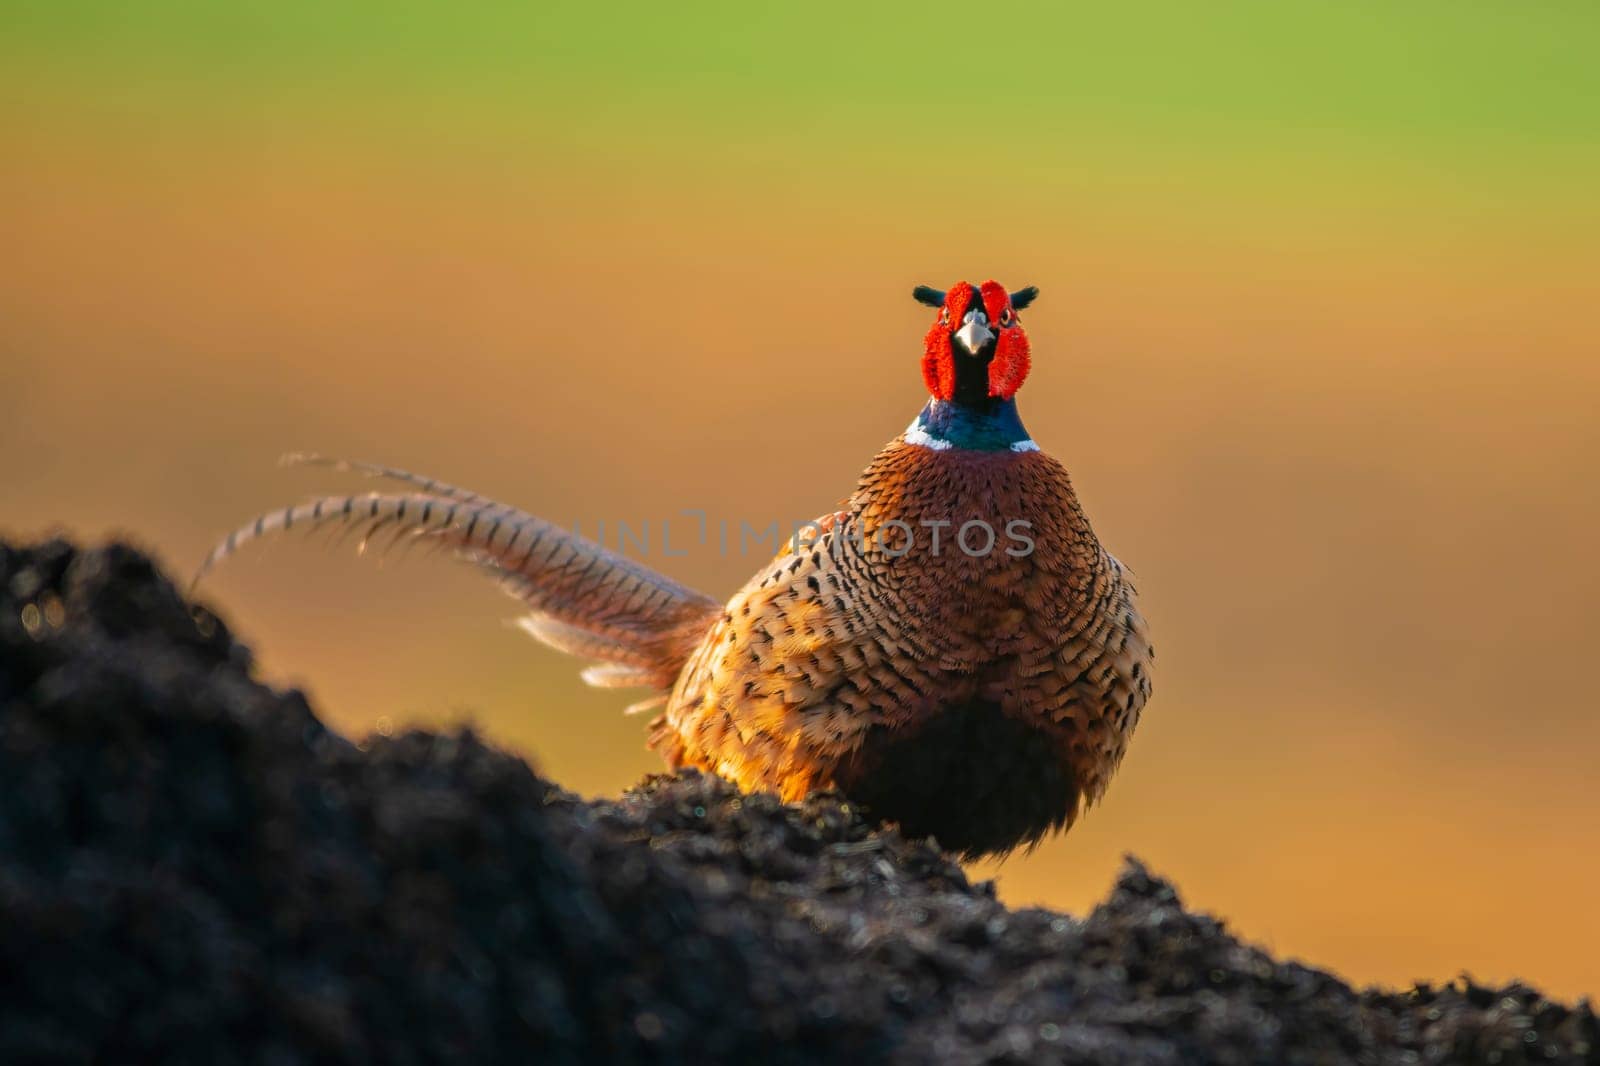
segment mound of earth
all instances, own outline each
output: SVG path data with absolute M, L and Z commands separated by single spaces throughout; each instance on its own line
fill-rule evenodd
M 1108 898 L 1085 917 L 1005 907 L 930 841 L 905 839 L 834 797 L 789 807 L 702 776 L 650 779 L 615 801 L 581 801 L 467 731 L 350 741 L 326 729 L 299 693 L 273 691 L 252 679 L 250 654 L 208 610 L 188 604 L 146 556 L 120 544 L 90 551 L 57 541 L 0 548 L 0 1062 L 573 1062 L 1528 1063 L 1600 1061 L 1600 1024 L 1587 1005 L 1562 1005 L 1521 984 L 1355 991 L 1332 976 L 1240 944 L 1216 919 L 1186 911 L 1172 887 L 1130 860 Z

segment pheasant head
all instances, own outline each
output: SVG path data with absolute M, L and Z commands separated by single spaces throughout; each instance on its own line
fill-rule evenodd
M 919 285 L 912 293 L 919 302 L 938 308 L 938 316 L 926 336 L 922 368 L 926 386 L 934 399 L 968 406 L 987 407 L 992 400 L 1010 401 L 1020 388 L 1030 368 L 1029 341 L 1017 314 L 1035 299 L 1039 290 L 1032 286 L 1011 293 L 991 279 L 976 287 L 963 280 L 945 291 Z

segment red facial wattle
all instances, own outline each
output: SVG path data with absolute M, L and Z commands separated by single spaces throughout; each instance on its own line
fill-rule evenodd
M 1010 294 L 993 279 L 976 288 L 963 280 L 945 292 L 939 317 L 926 336 L 922 367 L 925 383 L 931 395 L 939 400 L 950 401 L 955 398 L 958 386 L 958 355 L 952 342 L 967 314 L 980 309 L 987 320 L 986 328 L 994 333 L 994 353 L 987 367 L 986 393 L 991 398 L 1006 400 L 1012 399 L 1025 380 L 1032 363 L 1028 339 L 1017 318 Z M 918 290 L 919 300 L 928 295 L 937 296 L 935 289 Z M 1035 289 L 1023 290 L 1024 303 L 1032 299 Z M 984 321 L 978 320 L 976 329 L 985 329 Z
M 1031 366 L 1031 354 L 1028 339 L 1021 327 L 1011 306 L 1009 294 L 996 281 L 985 281 L 980 290 L 985 311 L 989 319 L 998 329 L 995 355 L 988 368 L 989 393 L 991 397 L 1010 400 L 1022 386 Z
M 940 316 L 925 337 L 925 351 L 922 363 L 923 376 L 930 394 L 936 398 L 947 401 L 954 399 L 956 384 L 955 356 L 952 349 L 951 334 L 952 324 L 961 322 L 975 294 L 973 286 L 963 280 L 948 290 Z

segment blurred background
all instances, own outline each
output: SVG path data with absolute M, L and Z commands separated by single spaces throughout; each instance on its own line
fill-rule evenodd
M 918 347 L 930 313 L 910 301 L 910 286 L 991 277 L 1044 290 L 1028 319 L 1037 364 L 1020 403 L 1032 435 L 1070 467 L 1103 540 L 1138 573 L 1161 655 L 1154 699 L 1109 798 L 1070 835 L 977 873 L 1011 902 L 1083 910 L 1104 892 L 1122 853 L 1135 852 L 1247 937 L 1363 982 L 1523 975 L 1567 996 L 1600 992 L 1600 781 L 1596 780 L 1600 401 L 1600 7 L 1575 3 L 988 5 L 757 4 L 737 13 L 676 5 L 528 5 L 518 13 L 404 3 L 10 3 L 0 13 L 0 525 L 9 534 L 129 535 L 185 579 L 215 539 L 262 508 L 361 481 L 274 465 L 280 452 L 307 448 L 421 469 L 563 522 L 662 522 L 687 507 L 764 524 L 828 511 L 922 402 Z M 469 720 L 576 792 L 615 793 L 659 767 L 621 695 L 584 689 L 572 664 L 503 625 L 515 608 L 475 574 L 442 559 L 357 560 L 351 547 L 288 540 L 247 553 L 202 586 L 279 684 L 305 686 L 322 715 L 350 734 Z M 761 560 L 701 548 L 652 563 L 718 596 L 733 592 Z

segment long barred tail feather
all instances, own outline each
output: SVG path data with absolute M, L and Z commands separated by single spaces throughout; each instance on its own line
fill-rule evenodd
M 611 637 L 595 633 L 539 613 L 529 613 L 516 620 L 518 628 L 551 648 L 576 657 L 597 660 L 636 669 L 648 666 L 650 661 L 648 656 L 633 646 Z M 514 585 L 507 583 L 507 590 L 518 597 L 523 598 Z
M 660 687 L 650 671 L 613 663 L 601 663 L 584 668 L 580 675 L 585 682 L 593 687 L 606 688 L 617 688 Z
M 663 692 L 642 699 L 624 708 L 623 714 L 630 716 L 646 713 L 657 709 L 664 705 L 669 697 L 667 693 Z
M 282 532 L 338 528 L 360 534 L 362 551 L 380 534 L 392 531 L 390 544 L 426 542 L 451 549 L 490 572 L 532 611 L 519 625 L 549 646 L 610 665 L 586 672 L 586 681 L 606 687 L 670 687 L 683 663 L 721 611 L 719 603 L 655 571 L 551 523 L 469 491 L 393 468 L 303 455 L 286 457 L 285 462 L 323 465 L 413 485 L 416 491 L 324 496 L 262 515 L 231 533 L 211 551 L 195 575 L 194 583 L 249 542 Z
M 280 466 L 319 466 L 341 472 L 356 473 L 369 478 L 389 480 L 410 485 L 424 493 L 465 502 L 481 502 L 507 510 L 513 509 L 497 503 L 477 493 L 402 469 L 374 463 L 343 459 L 310 452 L 295 452 L 280 456 Z

